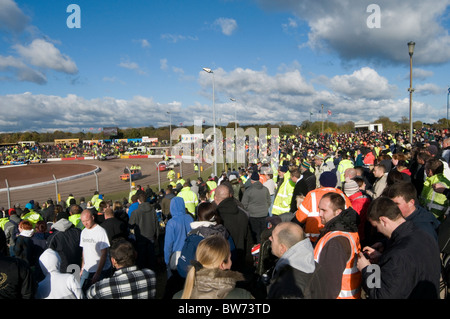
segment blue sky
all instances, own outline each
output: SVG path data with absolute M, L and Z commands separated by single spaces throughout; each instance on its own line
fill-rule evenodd
M 394 122 L 409 117 L 409 59 L 407 43 L 412 40 L 417 43 L 413 57 L 414 76 L 413 119 L 431 123 L 446 117 L 450 54 L 449 17 L 450 0 L 379 0 L 314 1 L 310 0 L 195 0 L 191 1 L 155 0 L 112 1 L 98 0 L 43 0 L 39 1 L 0 0 L 0 132 L 23 131 L 87 131 L 109 126 L 127 127 L 162 126 L 169 124 L 169 110 L 174 124 L 192 125 L 197 118 L 212 125 L 212 89 L 214 81 L 217 124 L 222 125 L 233 121 L 236 112 L 239 123 L 247 124 L 282 122 L 299 125 L 305 120 L 320 120 L 321 105 L 333 113 L 325 119 L 337 122 L 371 120 L 388 115 Z M 69 28 L 66 20 L 74 12 L 66 12 L 71 3 L 80 7 L 80 28 Z M 370 22 L 380 21 L 379 27 L 368 27 Z M 374 3 L 380 14 L 367 8 Z M 203 72 L 202 67 L 212 68 L 213 74 Z

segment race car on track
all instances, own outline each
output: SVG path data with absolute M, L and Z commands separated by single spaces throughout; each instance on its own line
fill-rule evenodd
M 158 170 L 163 171 L 164 171 L 171 168 L 173 169 L 174 168 L 177 166 L 181 165 L 180 164 L 178 161 L 171 159 L 167 161 L 160 161 L 158 164 Z
M 139 179 L 143 177 L 142 172 L 140 169 L 131 169 L 131 181 Z M 130 171 L 129 173 L 128 169 L 124 169 L 124 173 L 120 175 L 120 179 L 124 181 L 129 181 L 130 179 Z

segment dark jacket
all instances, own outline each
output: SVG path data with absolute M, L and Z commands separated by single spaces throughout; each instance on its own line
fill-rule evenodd
M 0 267 L 2 275 L 2 280 L 0 280 L 0 299 L 33 299 L 37 286 L 36 282 L 33 280 L 33 276 L 28 264 L 22 259 L 4 256 L 0 254 Z
M 52 249 L 58 252 L 61 258 L 61 263 L 60 268 L 61 272 L 66 272 L 68 266 L 72 264 L 76 264 L 81 266 L 82 249 L 79 245 L 80 243 L 81 229 L 74 226 L 71 222 L 66 219 L 61 219 L 52 225 L 51 233 L 47 240 L 47 247 Z
M 317 299 L 336 299 L 341 289 L 342 275 L 348 261 L 352 254 L 350 242 L 344 236 L 338 236 L 329 240 L 322 249 L 319 260 L 319 266 L 318 275 L 315 280 L 318 280 L 312 285 L 319 288 L 312 292 L 312 298 Z M 359 215 L 354 209 L 350 207 L 331 220 L 326 223 L 319 237 L 319 242 L 326 233 L 333 231 L 340 231 L 354 233 L 358 233 Z
M 111 244 L 114 239 L 122 238 L 127 239 L 129 234 L 128 228 L 128 224 L 121 220 L 115 217 L 111 217 L 113 218 L 106 218 L 102 224 L 101 227 L 105 229 L 106 233 L 107 233 L 110 244 Z
M 291 202 L 290 211 L 291 212 L 293 213 L 297 211 L 297 204 L 296 197 L 300 195 L 306 196 L 307 193 L 312 190 L 316 188 L 316 178 L 315 174 L 308 170 L 306 170 L 306 171 L 302 173 L 301 179 L 297 182 L 294 188 Z
M 238 206 L 233 196 L 225 199 L 217 206 L 217 210 L 219 214 L 223 221 L 223 224 L 230 234 L 235 244 L 237 255 L 238 262 L 232 265 L 232 269 L 241 269 L 244 264 L 247 247 L 248 221 L 248 217 L 246 213 L 238 207 Z
M 136 241 L 145 240 L 155 241 L 158 236 L 159 232 L 158 221 L 155 209 L 149 202 L 144 202 L 139 204 L 138 208 L 132 213 L 129 222 L 130 228 L 134 230 L 134 234 L 136 238 Z
M 433 214 L 421 206 L 417 205 L 415 211 L 405 219 L 411 221 L 419 228 L 430 234 L 433 238 L 438 239 L 437 233 L 440 223 Z
M 437 242 L 429 235 L 421 230 L 410 221 L 406 221 L 395 229 L 387 243 L 382 255 L 378 263 L 381 274 L 381 283 L 379 288 L 369 288 L 366 283 L 374 281 L 368 278 L 374 274 L 368 271 L 368 267 L 362 269 L 362 281 L 364 289 L 368 294 L 368 298 L 373 299 L 438 299 L 439 295 L 441 267 L 440 254 Z
M 52 204 L 51 204 L 40 212 L 44 221 L 48 223 L 50 222 L 54 222 L 55 216 L 56 218 L 55 211 L 55 206 Z
M 314 259 L 314 251 L 311 242 L 308 238 L 299 242 L 290 248 L 280 257 L 275 266 L 272 276 L 270 284 L 268 287 L 268 292 L 267 299 L 273 299 L 290 298 L 303 299 L 310 298 L 310 285 L 312 277 L 316 275 L 318 266 Z

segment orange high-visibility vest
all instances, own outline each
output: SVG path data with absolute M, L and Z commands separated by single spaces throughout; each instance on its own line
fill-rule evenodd
M 352 206 L 350 200 L 340 189 L 331 187 L 321 187 L 310 191 L 305 197 L 303 201 L 299 207 L 296 213 L 296 219 L 301 223 L 305 224 L 304 231 L 305 229 L 305 235 L 310 238 L 311 242 L 315 243 L 320 235 L 320 231 L 324 226 L 321 221 L 319 214 L 319 202 L 323 195 L 329 192 L 335 192 L 340 194 L 344 197 L 345 201 L 345 209 L 346 209 Z
M 314 258 L 317 263 L 319 263 L 321 251 L 330 239 L 340 236 L 346 237 L 350 241 L 352 254 L 346 264 L 342 277 L 341 290 L 338 295 L 337 299 L 361 299 L 361 286 L 362 276 L 357 267 L 357 258 L 361 249 L 358 232 L 331 231 L 324 235 L 318 242 L 314 250 Z

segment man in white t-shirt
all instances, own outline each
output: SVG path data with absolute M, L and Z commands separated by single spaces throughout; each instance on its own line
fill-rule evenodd
M 108 257 L 108 249 L 110 245 L 107 234 L 104 228 L 97 224 L 95 222 L 93 213 L 88 209 L 81 212 L 81 221 L 85 227 L 81 233 L 80 242 L 80 246 L 83 250 L 82 256 L 81 279 L 81 285 L 84 291 L 92 284 L 110 275 L 111 273 L 111 263 Z

